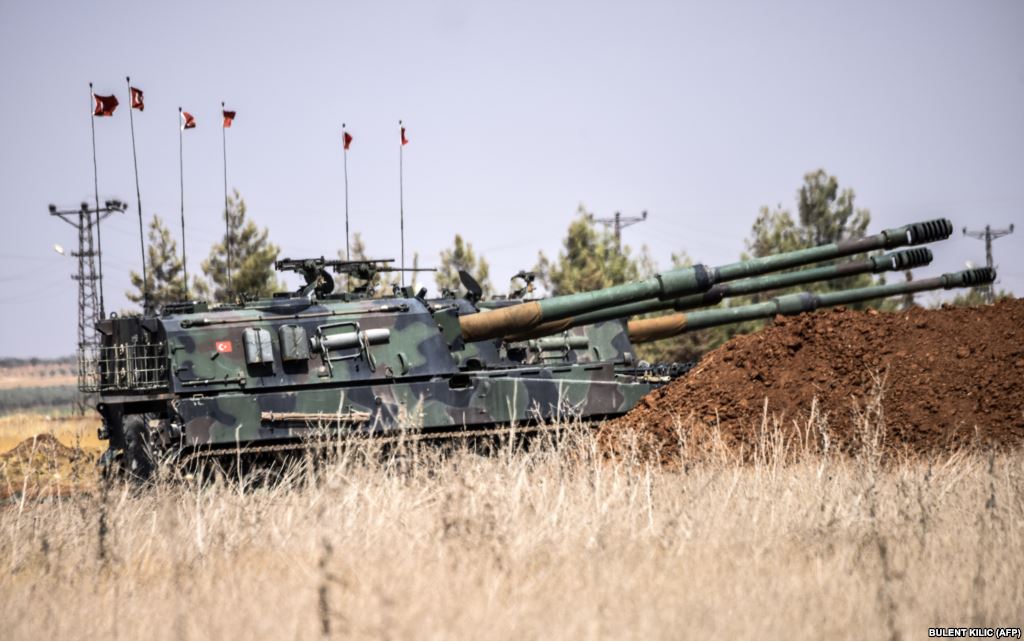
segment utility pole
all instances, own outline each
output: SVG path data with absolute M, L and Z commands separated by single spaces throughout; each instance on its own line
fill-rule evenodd
M 994 240 L 1013 233 L 1014 231 L 1014 225 L 1010 224 L 1008 229 L 993 230 L 990 225 L 986 225 L 984 231 L 969 231 L 965 226 L 962 233 L 966 236 L 985 241 L 986 247 L 986 261 L 987 267 L 992 268 L 994 267 L 992 244 Z M 987 293 L 986 298 L 988 303 L 993 304 L 995 297 L 994 283 L 986 286 Z
M 98 225 L 102 219 L 115 212 L 124 212 L 127 205 L 117 200 L 107 200 L 102 208 L 90 209 L 88 203 L 82 203 L 78 210 L 58 210 L 55 204 L 49 204 L 49 214 L 60 218 L 78 230 L 78 251 L 71 254 L 78 260 L 77 272 L 70 277 L 78 282 L 78 346 L 80 350 L 96 346 L 96 323 L 104 314 L 98 296 L 98 289 L 102 287 L 96 268 L 96 261 L 101 255 L 99 246 L 93 242 L 93 225 Z M 94 214 L 96 219 L 94 224 L 93 219 Z
M 594 222 L 613 227 L 616 241 L 617 251 L 621 256 L 622 251 L 621 246 L 621 230 L 626 227 L 645 221 L 647 218 L 648 213 L 645 209 L 640 216 L 622 216 L 621 212 L 616 211 L 612 217 L 602 218 L 595 218 L 592 214 L 588 214 L 588 219 Z

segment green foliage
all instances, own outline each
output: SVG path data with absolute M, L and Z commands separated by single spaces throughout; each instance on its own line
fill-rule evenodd
M 939 307 L 945 304 L 964 307 L 974 307 L 988 304 L 988 287 L 975 287 L 965 291 L 961 290 L 951 301 L 940 302 L 935 305 Z M 1005 290 L 999 290 L 995 295 L 995 302 L 1013 299 L 1014 297 L 1012 293 Z
M 598 229 L 592 219 L 592 215 L 580 204 L 577 218 L 570 224 L 567 235 L 563 242 L 563 249 L 553 262 L 541 252 L 538 256 L 538 262 L 534 269 L 540 281 L 551 295 L 561 295 L 595 290 L 637 279 L 643 272 L 655 272 L 653 263 L 644 248 L 639 259 L 633 259 L 630 248 L 625 246 L 619 251 L 614 234 L 606 229 Z
M 465 270 L 479 282 L 486 297 L 493 293 L 493 288 L 489 278 L 489 265 L 483 257 L 477 257 L 471 243 L 464 241 L 460 234 L 455 234 L 453 247 L 442 251 L 440 255 L 440 262 L 435 277 L 435 283 L 439 292 L 446 290 L 455 292 L 461 290 L 461 284 L 458 274 L 459 270 Z
M 279 254 L 279 247 L 269 242 L 267 229 L 260 230 L 253 221 L 245 219 L 247 211 L 245 202 L 236 189 L 229 199 L 227 211 L 228 228 L 221 242 L 214 245 L 201 267 L 208 282 L 197 281 L 196 290 L 199 295 L 220 302 L 230 302 L 240 298 L 257 298 L 270 296 L 279 287 L 273 265 Z M 230 263 L 231 277 L 230 290 L 228 286 L 228 267 Z M 226 248 L 230 239 L 230 262 Z
M 856 208 L 854 191 L 848 188 L 840 190 L 837 178 L 819 169 L 805 174 L 803 184 L 797 192 L 797 218 L 779 204 L 774 209 L 762 206 L 745 242 L 747 251 L 741 255 L 741 261 L 864 236 L 870 223 L 869 210 Z M 752 321 L 689 333 L 675 339 L 637 346 L 640 357 L 652 361 L 692 360 L 719 346 L 734 336 L 755 331 L 764 325 L 766 321 Z M 885 283 L 883 277 L 874 278 L 870 273 L 801 286 L 798 291 L 834 291 Z M 734 307 L 762 301 L 788 292 L 777 290 L 752 296 L 727 299 L 722 305 Z M 688 255 L 673 255 L 675 267 L 691 265 Z M 897 303 L 861 303 L 854 307 L 895 307 Z
M 746 241 L 747 251 L 741 258 L 759 257 L 863 237 L 870 223 L 870 211 L 855 208 L 855 194 L 851 188 L 840 190 L 837 177 L 828 175 L 822 168 L 805 174 L 803 184 L 797 192 L 797 219 L 779 205 L 774 209 L 762 206 Z M 884 284 L 884 276 L 874 277 L 870 274 L 861 274 L 800 287 L 800 291 L 826 292 Z M 761 301 L 786 292 L 775 291 L 751 297 L 750 301 Z M 854 307 L 879 307 L 877 303 L 863 303 Z
M 152 306 L 159 307 L 170 302 L 185 300 L 181 255 L 169 229 L 158 215 L 154 215 L 150 223 L 148 233 L 146 288 Z M 131 285 L 136 289 L 126 292 L 127 299 L 138 304 L 144 304 L 143 277 L 133 270 L 130 274 Z

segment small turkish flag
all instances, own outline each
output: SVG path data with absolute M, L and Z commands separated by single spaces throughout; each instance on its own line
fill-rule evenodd
M 196 127 L 196 122 L 193 116 L 188 112 L 181 112 L 182 123 L 181 128 L 182 130 L 194 128 Z
M 348 150 L 354 138 L 347 132 L 343 132 L 343 138 L 344 150 Z
M 234 119 L 236 115 L 236 111 L 231 111 L 223 110 L 223 128 L 230 128 Z
M 101 96 L 94 93 L 93 96 L 95 105 L 93 115 L 101 117 L 107 117 L 112 116 L 114 111 L 119 103 L 115 95 L 105 96 Z
M 231 341 L 217 341 L 215 346 L 218 353 L 230 353 L 233 351 L 233 347 Z
M 405 127 L 401 127 L 401 145 L 405 146 L 409 142 L 406 136 L 406 131 Z
M 130 107 L 142 111 L 144 110 L 143 90 L 134 87 L 130 87 Z

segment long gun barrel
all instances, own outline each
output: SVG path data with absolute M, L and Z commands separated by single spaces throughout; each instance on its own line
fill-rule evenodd
M 893 296 L 926 291 L 978 286 L 993 283 L 996 277 L 995 270 L 986 267 L 945 274 L 936 278 L 817 294 L 807 292 L 777 297 L 769 301 L 750 305 L 674 314 L 657 318 L 628 321 L 629 338 L 635 343 L 649 342 L 672 337 L 689 331 L 759 319 L 771 318 L 777 315 L 794 315 L 820 308 L 851 304 Z
M 575 315 L 649 299 L 667 299 L 705 291 L 717 283 L 758 275 L 875 250 L 922 244 L 946 238 L 952 233 L 952 223 L 947 219 L 938 219 L 886 230 L 876 235 L 733 263 L 714 268 L 701 265 L 669 271 L 647 279 L 593 291 L 554 297 L 499 309 L 459 317 L 462 336 L 465 341 L 478 341 L 519 334 L 529 331 L 545 322 L 564 319 Z
M 921 247 L 872 257 L 782 274 L 773 274 L 717 284 L 704 292 L 668 300 L 648 300 L 599 310 L 574 316 L 558 321 L 550 321 L 542 324 L 529 332 L 507 337 L 511 340 L 523 340 L 562 332 L 573 327 L 671 309 L 679 311 L 714 305 L 729 297 L 752 294 L 865 273 L 879 273 L 887 271 L 903 271 L 929 265 L 933 257 L 930 249 Z

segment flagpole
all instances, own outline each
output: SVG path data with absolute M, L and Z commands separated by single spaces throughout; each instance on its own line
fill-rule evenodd
M 99 293 L 100 315 L 101 319 L 105 318 L 105 313 L 103 279 L 102 244 L 101 240 L 100 211 L 98 192 L 98 171 L 96 147 L 95 126 L 95 94 L 93 88 L 93 83 L 89 82 L 90 98 L 90 104 L 92 108 L 90 117 L 92 138 L 92 150 L 94 170 L 94 185 L 97 242 L 97 252 L 99 267 Z M 88 224 L 92 224 L 90 216 Z
M 404 240 L 404 196 L 403 155 L 404 141 L 400 139 L 400 232 L 401 254 L 401 282 L 403 289 L 405 285 L 405 263 Z M 399 120 L 400 134 L 402 126 L 402 120 Z
M 188 288 L 185 230 L 184 202 L 183 187 L 183 122 L 182 109 L 179 105 L 179 168 L 180 184 L 181 206 L 182 247 L 184 288 L 185 300 L 189 299 Z
M 133 104 L 132 91 L 130 81 L 130 77 L 126 76 L 126 81 L 129 91 L 129 111 L 135 180 L 137 195 L 137 202 L 140 237 L 140 246 L 142 262 L 143 280 L 143 285 L 142 289 L 143 297 L 143 310 L 145 314 L 149 310 L 148 276 L 147 272 L 145 248 L 143 219 L 137 162 L 136 146 L 133 119 Z
M 228 299 L 230 299 L 232 289 L 231 266 L 231 242 L 229 216 L 228 185 L 227 176 L 226 137 L 226 123 L 222 122 L 223 159 L 224 171 L 224 188 L 225 210 L 225 231 L 226 229 L 225 241 L 227 258 L 226 262 L 227 280 L 227 289 Z M 222 118 L 224 115 L 225 104 L 222 100 Z
M 346 140 L 345 122 L 342 127 L 344 179 L 344 184 L 345 220 L 346 242 L 346 260 L 351 261 L 350 251 L 349 220 L 349 200 L 348 187 L 347 158 L 348 144 Z

